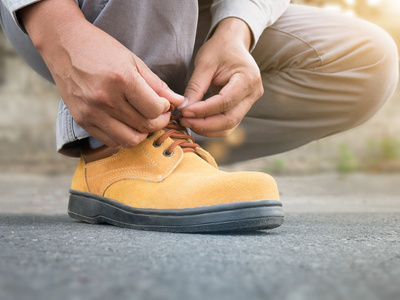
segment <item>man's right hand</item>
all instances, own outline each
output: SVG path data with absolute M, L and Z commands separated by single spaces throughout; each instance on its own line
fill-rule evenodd
M 178 106 L 183 103 L 183 97 L 175 93 L 136 56 L 115 39 L 86 20 L 79 8 L 73 0 L 45 0 L 24 8 L 18 13 L 35 46 L 41 54 L 53 77 L 64 102 L 69 109 L 73 118 L 80 126 L 97 139 L 108 146 L 115 147 L 121 145 L 129 148 L 138 144 L 146 138 L 149 133 L 163 128 L 168 124 L 170 117 L 169 109 L 171 104 Z

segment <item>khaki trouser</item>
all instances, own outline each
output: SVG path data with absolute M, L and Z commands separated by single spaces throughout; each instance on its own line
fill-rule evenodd
M 314 140 L 349 129 L 368 120 L 392 96 L 398 81 L 398 54 L 395 43 L 383 30 L 365 21 L 306 6 L 292 5 L 275 24 L 264 31 L 252 53 L 261 71 L 265 93 L 255 104 L 241 124 L 245 139 L 243 145 L 236 148 L 226 160 L 230 162 L 274 154 L 293 149 Z M 88 20 L 117 39 L 139 57 L 176 92 L 182 93 L 192 70 L 192 59 L 204 40 L 210 25 L 209 1 L 203 1 L 199 8 L 197 1 L 162 1 L 146 0 L 124 1 L 80 0 L 79 5 Z M 1 18 L 3 29 L 16 50 L 39 74 L 52 81 L 51 75 L 28 37 L 18 30 L 7 11 L 1 6 Z M 61 153 L 74 156 L 79 154 L 79 141 L 90 136 L 72 118 L 66 106 L 61 100 L 57 123 L 57 147 Z

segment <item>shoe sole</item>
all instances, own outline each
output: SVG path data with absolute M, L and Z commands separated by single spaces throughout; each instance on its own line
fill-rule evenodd
M 68 213 L 70 217 L 85 222 L 95 224 L 109 224 L 122 227 L 144 230 L 171 232 L 211 232 L 232 231 L 255 230 L 272 229 L 281 225 L 284 219 L 281 201 L 274 200 L 260 200 L 232 203 L 213 205 L 193 208 L 175 209 L 141 209 L 128 206 L 114 200 L 89 193 L 71 190 L 69 200 Z

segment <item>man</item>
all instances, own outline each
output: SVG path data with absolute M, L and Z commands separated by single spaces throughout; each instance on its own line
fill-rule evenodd
M 40 74 L 57 85 L 62 97 L 57 121 L 57 147 L 62 154 L 82 157 L 73 179 L 68 213 L 73 217 L 91 223 L 106 223 L 138 229 L 185 232 L 268 229 L 281 225 L 283 217 L 276 184 L 268 174 L 246 172 L 228 173 L 218 171 L 215 160 L 186 134 L 185 127 L 202 136 L 211 137 L 227 136 L 243 119 L 255 128 L 248 133 L 249 152 L 252 156 L 273 154 L 295 148 L 310 141 L 354 127 L 370 118 L 392 95 L 398 81 L 398 58 L 396 46 L 387 34 L 375 26 L 363 21 L 325 12 L 315 8 L 289 5 L 289 0 L 140 1 L 94 0 L 2 0 L 1 15 L 3 29 L 18 53 Z M 170 114 L 175 106 L 181 114 Z

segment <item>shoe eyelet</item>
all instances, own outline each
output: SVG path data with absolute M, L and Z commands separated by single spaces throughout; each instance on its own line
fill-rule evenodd
M 162 143 L 158 145 L 156 140 L 155 142 L 154 140 L 153 145 L 155 148 L 158 148 L 160 147 L 164 144 Z
M 167 150 L 164 150 L 163 153 L 164 156 L 167 157 L 171 157 L 172 156 L 174 152 L 172 151 L 171 153 L 167 153 Z

